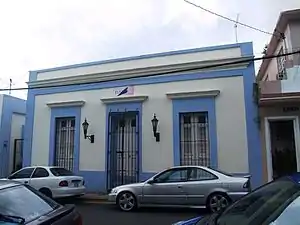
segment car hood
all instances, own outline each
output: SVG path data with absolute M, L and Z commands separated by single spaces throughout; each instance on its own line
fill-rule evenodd
M 140 182 L 142 183 L 135 183 L 124 185 L 118 186 L 113 189 L 116 189 L 131 188 L 132 187 L 140 187 L 144 186 L 145 182 Z
M 182 221 L 177 222 L 172 225 L 194 225 L 202 218 L 204 217 L 200 216 L 198 217 L 196 217 L 188 220 Z

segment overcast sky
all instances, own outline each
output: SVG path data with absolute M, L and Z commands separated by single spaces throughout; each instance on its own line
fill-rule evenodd
M 25 0 L 0 0 L 0 54 L 1 65 L 0 88 L 8 88 L 10 77 L 13 81 L 13 87 L 25 87 L 28 80 L 28 71 L 70 64 L 151 53 L 224 44 L 235 43 L 234 24 L 203 11 L 188 4 L 181 0 Z M 190 0 L 193 2 L 223 15 L 234 18 L 240 13 L 240 21 L 272 33 L 280 12 L 289 9 L 300 8 L 300 0 Z M 238 42 L 253 41 L 255 54 L 259 57 L 265 44 L 270 40 L 270 36 L 250 29 L 238 26 Z M 27 91 L 13 91 L 12 95 L 19 97 L 26 98 Z

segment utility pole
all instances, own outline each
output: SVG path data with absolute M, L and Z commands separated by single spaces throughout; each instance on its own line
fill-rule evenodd
M 237 16 L 236 21 L 234 26 L 235 30 L 236 43 L 238 43 L 238 29 L 237 31 L 239 19 L 239 14 L 237 14 Z

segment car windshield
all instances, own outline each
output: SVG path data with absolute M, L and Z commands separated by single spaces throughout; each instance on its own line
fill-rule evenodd
M 50 168 L 50 170 L 54 176 L 74 176 L 74 173 L 69 170 L 68 170 L 64 168 Z
M 29 187 L 19 185 L 15 187 L 7 188 L 0 190 L 0 214 L 10 216 L 20 217 L 25 219 L 25 224 L 36 219 L 43 215 L 48 214 L 56 208 L 60 206 L 53 201 L 45 198 L 36 191 Z M 0 223 L 1 225 L 1 218 Z
M 283 210 L 285 210 L 288 205 L 300 196 L 300 186 L 288 179 L 280 179 L 275 181 L 261 187 L 257 189 L 251 193 L 245 196 L 235 203 L 230 206 L 221 214 L 217 220 L 217 225 L 239 224 L 248 225 L 254 225 L 261 224 L 272 217 L 275 219 L 280 215 Z M 296 221 L 300 221 L 300 214 L 298 213 L 298 218 L 292 217 Z

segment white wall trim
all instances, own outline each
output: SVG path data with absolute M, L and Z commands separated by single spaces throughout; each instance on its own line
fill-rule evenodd
M 127 96 L 125 97 L 119 97 L 107 98 L 103 98 L 101 99 L 102 103 L 106 104 L 115 103 L 132 102 L 142 102 L 147 100 L 148 98 L 148 96 Z
M 192 98 L 195 97 L 216 97 L 220 94 L 220 90 L 207 90 L 209 91 L 204 91 L 186 92 L 168 93 L 166 94 L 167 98 L 172 99 Z
M 66 107 L 79 106 L 83 106 L 85 103 L 85 101 L 81 100 L 79 101 L 72 101 L 56 102 L 52 102 L 46 103 L 48 107 L 52 108 L 59 107 Z
M 246 60 L 250 57 L 239 57 L 237 58 L 233 58 L 217 60 L 199 61 L 189 63 L 179 64 L 172 64 L 168 65 L 151 67 L 126 70 L 121 70 L 99 73 L 93 72 L 95 73 L 84 74 L 59 78 L 40 80 L 29 82 L 26 83 L 31 87 L 40 87 L 52 85 L 60 85 L 77 84 L 99 82 L 108 81 L 112 81 L 118 79 L 123 79 L 147 76 L 151 75 L 156 76 L 158 74 L 162 74 L 162 77 L 165 73 L 175 72 L 173 74 L 179 74 L 186 70 L 193 69 L 191 72 L 186 71 L 183 73 L 194 73 L 204 71 L 212 71 L 219 70 L 237 69 L 246 68 L 249 63 L 242 63 L 224 66 L 208 68 L 200 69 L 202 67 L 216 65 L 233 62 L 239 60 Z M 194 68 L 200 68 L 198 71 Z M 180 71 L 176 73 L 175 71 Z
M 295 143 L 295 147 L 297 164 L 297 170 L 300 171 L 300 137 L 299 128 L 300 128 L 298 116 L 281 116 L 277 117 L 266 117 L 264 120 L 265 129 L 266 147 L 267 170 L 268 177 L 268 181 L 271 181 L 273 176 L 272 162 L 271 147 L 270 130 L 269 123 L 270 121 L 287 120 L 291 120 L 293 121 L 294 133 L 295 137 L 294 139 Z

